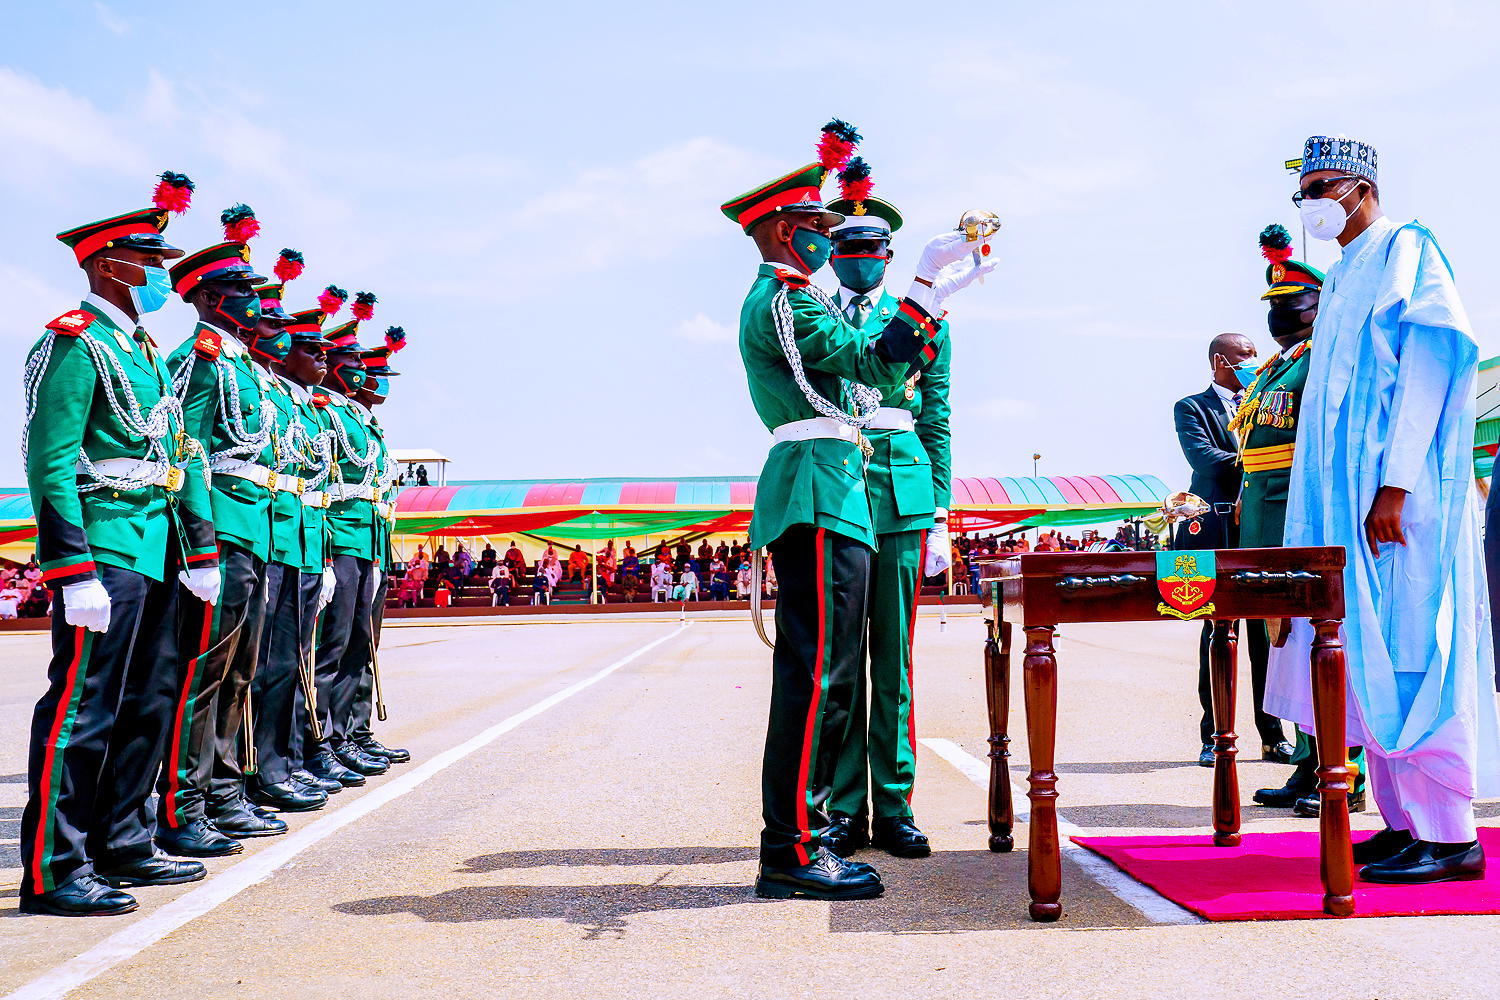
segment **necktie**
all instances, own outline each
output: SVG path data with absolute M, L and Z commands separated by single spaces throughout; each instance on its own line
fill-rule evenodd
M 1242 404 L 1243 398 L 1243 394 L 1238 392 L 1233 395 L 1232 400 L 1233 406 L 1236 411 L 1236 413 Z
M 853 312 L 851 318 L 852 325 L 858 329 L 863 327 L 872 311 L 872 303 L 867 295 L 856 295 L 851 301 Z

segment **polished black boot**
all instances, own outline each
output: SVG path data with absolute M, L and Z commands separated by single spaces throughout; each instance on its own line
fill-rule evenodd
M 318 810 L 326 804 L 328 796 L 324 791 L 306 786 L 289 778 L 284 782 L 265 783 L 253 778 L 248 783 L 248 797 L 252 802 L 285 812 L 300 812 Z
M 1353 845 L 1352 853 L 1353 863 L 1360 865 L 1366 865 L 1387 860 L 1403 851 L 1415 842 L 1410 833 L 1406 831 L 1398 831 L 1387 827 L 1366 840 Z
M 236 801 L 231 803 L 223 810 L 210 815 L 213 826 L 226 835 L 237 838 L 272 836 L 287 833 L 288 827 L 284 821 L 271 817 L 262 816 L 245 807 L 244 803 Z
M 190 858 L 227 856 L 240 853 L 244 846 L 237 840 L 224 835 L 204 818 L 200 818 L 185 826 L 176 828 L 159 827 L 155 839 L 158 846 L 169 855 Z
M 884 888 L 879 875 L 872 869 L 861 871 L 853 869 L 842 858 L 828 850 L 820 850 L 808 865 L 780 867 L 761 864 L 755 887 L 756 896 L 764 898 L 787 899 L 795 897 L 823 900 L 849 900 L 874 898 L 883 894 Z
M 1308 818 L 1319 818 L 1321 810 L 1321 801 L 1319 795 L 1315 792 L 1299 799 L 1293 809 L 1295 815 Z M 1357 792 L 1352 792 L 1347 795 L 1348 810 L 1351 814 L 1366 811 L 1366 793 L 1362 790 Z
M 368 736 L 354 741 L 361 751 L 368 756 L 384 759 L 392 763 L 404 763 L 411 761 L 411 755 L 408 750 L 400 748 L 391 748 L 384 745 L 372 736 Z
M 1411 885 L 1460 880 L 1476 880 L 1484 877 L 1486 865 L 1483 848 L 1477 841 L 1455 844 L 1414 841 L 1409 847 L 1397 854 L 1382 861 L 1369 864 L 1361 869 L 1360 878 L 1365 881 L 1387 884 Z
M 152 857 L 105 865 L 96 863 L 96 875 L 111 887 L 118 888 L 179 884 L 202 880 L 206 874 L 206 867 L 198 861 L 181 861 L 172 859 L 158 851 Z
M 335 780 L 348 787 L 365 785 L 366 780 L 363 775 L 343 766 L 330 748 L 324 747 L 307 763 L 307 770 L 317 777 Z
M 1316 792 L 1318 781 L 1315 766 L 1309 767 L 1298 766 L 1293 772 L 1281 788 L 1262 788 L 1253 793 L 1253 801 L 1260 805 L 1277 808 L 1288 808 L 1294 806 L 1299 799 Z
M 305 769 L 298 769 L 292 773 L 291 777 L 293 781 L 307 788 L 320 790 L 330 795 L 343 791 L 344 785 L 335 779 L 320 777 Z
M 346 742 L 338 747 L 334 752 L 336 759 L 347 768 L 359 774 L 367 776 L 375 776 L 384 773 L 389 770 L 390 765 L 388 761 L 367 756 L 352 742 Z
M 838 813 L 830 815 L 831 825 L 821 832 L 819 839 L 824 849 L 831 851 L 841 857 L 846 858 L 870 844 L 868 821 L 864 816 L 857 819 Z
M 911 818 L 877 817 L 873 823 L 871 842 L 873 846 L 897 857 L 916 858 L 927 857 L 932 853 L 928 839 L 914 824 Z
M 1274 743 L 1262 743 L 1262 761 L 1286 764 L 1290 764 L 1296 752 L 1296 747 L 1285 739 Z
M 24 913 L 70 916 L 99 916 L 123 914 L 137 909 L 138 904 L 134 897 L 110 886 L 91 873 L 84 873 L 65 885 L 46 892 L 20 895 L 19 908 Z

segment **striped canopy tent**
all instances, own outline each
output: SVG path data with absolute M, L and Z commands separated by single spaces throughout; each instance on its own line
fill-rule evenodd
M 1482 479 L 1491 477 L 1497 453 L 1500 449 L 1500 356 L 1480 362 L 1477 384 L 1477 422 L 1474 445 L 1475 476 Z

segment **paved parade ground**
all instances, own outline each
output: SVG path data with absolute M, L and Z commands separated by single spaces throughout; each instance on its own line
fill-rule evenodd
M 468 997 L 872 997 L 1183 998 L 1224 996 L 1434 998 L 1500 995 L 1487 970 L 1500 917 L 1458 917 L 1206 924 L 1074 847 L 1064 850 L 1064 919 L 1052 926 L 1026 920 L 1025 822 L 1012 855 L 989 854 L 984 821 L 985 725 L 978 610 L 966 607 L 940 632 L 936 608 L 924 611 L 917 633 L 918 821 L 935 845 L 931 859 L 902 861 L 865 851 L 886 878 L 885 898 L 856 903 L 772 902 L 754 898 L 760 755 L 768 700 L 769 655 L 742 614 L 543 618 L 443 625 L 390 623 L 381 653 L 390 717 L 377 736 L 412 751 L 415 760 L 334 797 L 324 811 L 290 816 L 291 835 L 248 842 L 243 856 L 208 861 L 209 879 L 186 886 L 135 890 L 141 909 L 121 918 L 71 919 L 17 914 L 18 830 L 25 786 L 25 728 L 44 673 L 45 636 L 0 634 L 0 997 Z M 1196 625 L 1162 624 L 1064 627 L 1060 641 L 1059 811 L 1066 822 L 1095 834 L 1209 832 L 1209 770 L 1196 767 Z M 1241 744 L 1245 830 L 1313 829 L 1316 824 L 1248 804 L 1256 786 L 1281 783 L 1289 769 L 1260 762 L 1253 736 Z M 1027 764 L 1017 686 L 1013 778 L 1021 786 Z M 1244 677 L 1238 732 L 1254 734 Z M 1356 830 L 1380 825 L 1368 814 L 1355 817 Z

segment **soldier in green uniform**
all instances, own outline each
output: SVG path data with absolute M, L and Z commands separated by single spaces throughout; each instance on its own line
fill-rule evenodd
M 286 833 L 286 823 L 256 811 L 243 797 L 239 744 L 245 700 L 256 663 L 265 604 L 264 567 L 270 555 L 272 497 L 274 489 L 275 410 L 269 399 L 270 376 L 249 354 L 261 308 L 254 286 L 267 281 L 250 267 L 248 241 L 260 228 L 247 206 L 237 205 L 221 214 L 226 240 L 183 258 L 170 270 L 174 290 L 199 313 L 198 325 L 170 358 L 189 433 L 204 443 L 213 474 L 211 497 L 224 588 L 219 603 L 198 613 L 179 615 L 181 671 L 177 711 L 160 784 L 158 843 L 170 853 L 194 858 L 239 853 L 241 837 Z
M 400 472 L 386 445 L 383 428 L 372 410 L 388 399 L 391 377 L 401 374 L 389 366 L 391 357 L 406 346 L 406 335 L 403 328 L 394 325 L 385 332 L 385 345 L 363 353 L 362 360 L 367 378 L 355 395 L 356 402 L 371 411 L 369 427 L 372 436 L 380 445 L 380 470 L 377 477 L 383 499 L 375 505 L 381 518 L 382 540 L 376 551 L 382 566 L 380 585 L 372 602 L 372 649 L 370 665 L 362 674 L 354 697 L 350 725 L 350 740 L 368 756 L 394 763 L 407 763 L 412 759 L 408 749 L 387 747 L 375 737 L 371 725 L 375 691 L 375 658 L 379 648 L 385 603 L 394 562 L 391 538 L 395 521 L 396 485 Z
M 361 356 L 365 350 L 358 342 L 359 323 L 370 314 L 360 309 L 355 318 L 327 332 L 329 370 L 323 386 L 331 401 L 327 411 L 334 434 L 335 456 L 327 515 L 332 561 L 336 582 L 333 600 L 319 617 L 316 674 L 330 688 L 327 703 L 318 705 L 324 734 L 310 753 L 306 768 L 316 775 L 354 785 L 389 769 L 389 760 L 368 755 L 351 740 L 352 713 L 362 676 L 369 667 L 374 600 L 383 581 L 384 533 L 377 504 L 381 502 L 379 444 L 370 431 L 370 412 L 352 398 L 366 382 Z
M 180 883 L 203 878 L 202 864 L 170 860 L 154 849 L 149 797 L 169 728 L 174 702 L 177 655 L 174 626 L 177 606 L 218 600 L 216 548 L 200 447 L 186 433 L 166 366 L 142 320 L 165 303 L 170 288 L 163 262 L 183 255 L 162 238 L 171 211 L 186 210 L 193 185 L 184 175 L 166 173 L 156 191 L 155 206 L 58 233 L 84 271 L 91 291 L 77 308 L 54 319 L 29 355 L 24 373 L 26 425 L 23 449 L 44 583 L 57 591 L 52 610 L 52 654 L 45 691 L 32 716 L 27 801 L 21 816 L 21 909 L 26 912 L 77 915 L 114 914 L 134 910 L 137 902 L 122 887 Z
M 1290 235 L 1280 224 L 1271 224 L 1259 235 L 1263 255 L 1267 258 L 1266 281 L 1269 287 L 1261 298 L 1269 302 L 1268 327 L 1280 350 L 1259 368 L 1230 427 L 1239 436 L 1244 477 L 1239 510 L 1239 545 L 1244 548 L 1282 546 L 1291 468 L 1295 458 L 1298 406 L 1308 373 L 1312 332 L 1325 274 L 1294 258 Z M 1281 807 L 1293 806 L 1299 814 L 1316 816 L 1319 808 L 1316 745 L 1313 737 L 1298 730 L 1293 773 L 1282 788 L 1256 790 L 1253 797 L 1258 804 Z M 1358 763 L 1362 748 L 1355 750 L 1356 783 L 1348 799 L 1351 811 L 1364 809 L 1364 774 Z M 1269 622 L 1271 630 L 1279 632 L 1282 622 Z
M 293 349 L 292 316 L 283 309 L 284 282 L 259 286 L 261 313 L 252 353 L 272 371 L 269 397 L 276 411 L 276 489 L 272 498 L 271 554 L 265 569 L 267 595 L 266 614 L 251 691 L 256 772 L 247 779 L 246 796 L 254 803 L 284 812 L 307 811 L 323 807 L 329 792 L 292 779 L 302 760 L 294 747 L 295 701 L 306 663 L 301 620 L 304 606 L 322 591 L 322 571 L 308 575 L 302 571 L 308 560 L 303 496 L 317 489 L 316 476 L 327 471 L 326 460 L 319 469 L 317 452 L 304 439 L 299 387 L 277 372 Z M 299 274 L 303 261 L 299 252 L 284 249 L 276 265 L 277 278 Z M 314 558 L 321 567 L 322 544 L 315 539 Z
M 838 120 L 825 127 L 817 161 L 726 202 L 721 210 L 755 241 L 762 262 L 741 310 L 739 343 L 753 405 L 774 441 L 759 480 L 749 544 L 771 549 L 779 583 L 771 703 L 762 774 L 763 827 L 756 893 L 769 898 L 867 899 L 884 892 L 878 873 L 821 847 L 833 774 L 848 724 L 863 647 L 867 592 L 875 534 L 863 471 L 869 444 L 862 433 L 879 407 L 881 389 L 901 387 L 916 365 L 934 360 L 947 338 L 937 314 L 944 292 L 935 283 L 942 266 L 965 259 L 973 248 L 956 232 L 929 241 L 918 263 L 916 281 L 888 319 L 856 329 L 810 278 L 830 257 L 830 228 L 844 220 L 822 204 L 820 188 L 829 170 L 846 166 L 859 134 Z
M 873 448 L 864 473 L 878 542 L 871 569 L 867 633 L 868 675 L 857 678 L 849 733 L 835 771 L 829 809 L 832 824 L 824 836 L 824 845 L 845 857 L 870 843 L 899 857 L 924 857 L 931 853 L 928 840 L 914 823 L 911 800 L 915 777 L 912 636 L 922 577 L 942 572 L 950 560 L 946 524 L 950 471 L 948 396 L 951 340 L 945 340 L 935 357 L 895 389 L 886 391 L 865 435 Z M 902 226 L 902 216 L 892 204 L 870 195 L 870 171 L 863 158 L 855 157 L 839 175 L 843 197 L 827 206 L 846 218 L 833 229 L 832 267 L 841 284 L 833 300 L 849 323 L 857 329 L 886 322 L 900 304 L 885 286 L 892 234 Z M 966 272 L 971 280 L 995 267 L 988 263 Z

